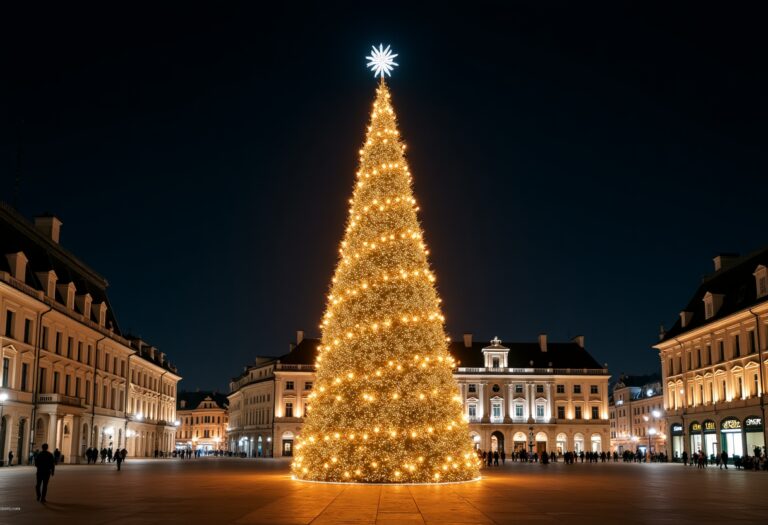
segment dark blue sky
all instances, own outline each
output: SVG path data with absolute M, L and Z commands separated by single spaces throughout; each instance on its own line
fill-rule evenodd
M 579 2 L 498 3 L 424 9 L 377 3 L 354 9 L 292 5 L 281 12 L 249 7 L 140 6 L 45 9 L 13 14 L 0 57 L 0 198 L 11 202 L 20 125 L 23 148 L 19 208 L 27 217 L 48 210 L 64 220 L 62 244 L 110 280 L 111 301 L 123 330 L 139 334 L 169 354 L 184 376 L 183 388 L 223 388 L 254 356 L 284 353 L 298 328 L 315 336 L 335 260 L 375 83 L 364 63 L 370 44 L 392 43 L 401 64 L 390 84 L 415 181 L 415 189 L 451 336 L 470 330 L 482 339 L 526 340 L 546 331 L 556 341 L 584 333 L 590 351 L 613 372 L 649 373 L 658 365 L 653 345 L 661 322 L 670 326 L 719 251 L 747 252 L 765 244 L 767 82 L 764 18 L 744 6 L 636 2 L 585 7 Z

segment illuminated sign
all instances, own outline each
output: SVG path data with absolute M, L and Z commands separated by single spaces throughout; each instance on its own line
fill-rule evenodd
M 750 416 L 745 419 L 744 426 L 746 431 L 763 431 L 763 421 L 761 417 L 755 416 Z
M 682 435 L 683 433 L 683 425 L 681 424 L 673 424 L 671 427 L 671 434 L 674 435 Z
M 727 419 L 721 422 L 721 428 L 724 430 L 741 430 L 741 422 L 737 419 Z
M 704 422 L 704 433 L 716 433 L 716 426 L 715 422 L 711 420 L 708 420 Z
M 690 424 L 690 429 L 692 433 L 701 433 L 702 428 L 701 424 L 697 422 L 694 422 Z

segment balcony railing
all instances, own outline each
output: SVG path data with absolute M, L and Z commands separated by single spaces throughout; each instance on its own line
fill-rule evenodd
M 608 375 L 608 370 L 602 368 L 598 369 L 578 368 L 497 368 L 475 367 L 457 367 L 457 373 L 464 374 L 509 374 L 522 375 L 526 374 L 533 375 Z
M 44 403 L 59 404 L 71 406 L 80 407 L 84 406 L 84 400 L 81 398 L 59 394 L 39 394 L 38 399 L 38 403 Z
M 299 364 L 284 364 L 280 363 L 276 365 L 276 370 L 281 370 L 306 371 L 311 372 L 315 370 L 315 365 Z

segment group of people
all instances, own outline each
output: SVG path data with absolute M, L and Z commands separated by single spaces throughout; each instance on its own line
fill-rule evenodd
M 687 452 L 683 451 L 681 458 L 684 465 L 694 466 L 700 469 L 704 469 L 709 465 L 716 465 L 720 469 L 728 469 L 729 459 L 732 459 L 733 466 L 738 470 L 742 469 L 747 470 L 768 470 L 768 456 L 762 448 L 756 446 L 753 451 L 753 456 L 748 455 L 740 456 L 735 455 L 730 458 L 728 452 L 724 450 L 718 455 L 713 454 L 709 457 L 700 449 L 692 454 L 689 462 L 689 457 Z
M 105 447 L 100 450 L 94 447 L 90 447 L 85 451 L 84 456 L 86 459 L 88 464 L 96 464 L 100 457 L 101 463 L 110 462 L 117 462 L 117 470 L 121 470 L 121 466 L 127 455 L 127 451 L 125 448 L 113 451 L 111 445 L 109 448 Z

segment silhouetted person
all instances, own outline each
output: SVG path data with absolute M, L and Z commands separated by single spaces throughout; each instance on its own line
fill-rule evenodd
M 8 465 L 9 467 L 12 466 L 13 462 L 13 458 L 14 456 L 12 451 L 9 451 L 8 456 Z
M 121 466 L 124 459 L 122 453 L 118 450 L 114 455 L 115 460 L 117 464 L 117 470 L 119 471 L 121 470 Z
M 720 456 L 721 462 L 720 468 L 725 467 L 726 470 L 727 468 L 728 454 L 726 450 L 723 450 Z
M 46 497 L 48 484 L 50 477 L 54 475 L 55 465 L 54 457 L 48 450 L 48 444 L 44 443 L 42 446 L 42 451 L 37 454 L 35 461 L 35 465 L 37 470 L 36 475 L 36 490 L 37 500 L 42 503 L 46 503 Z

